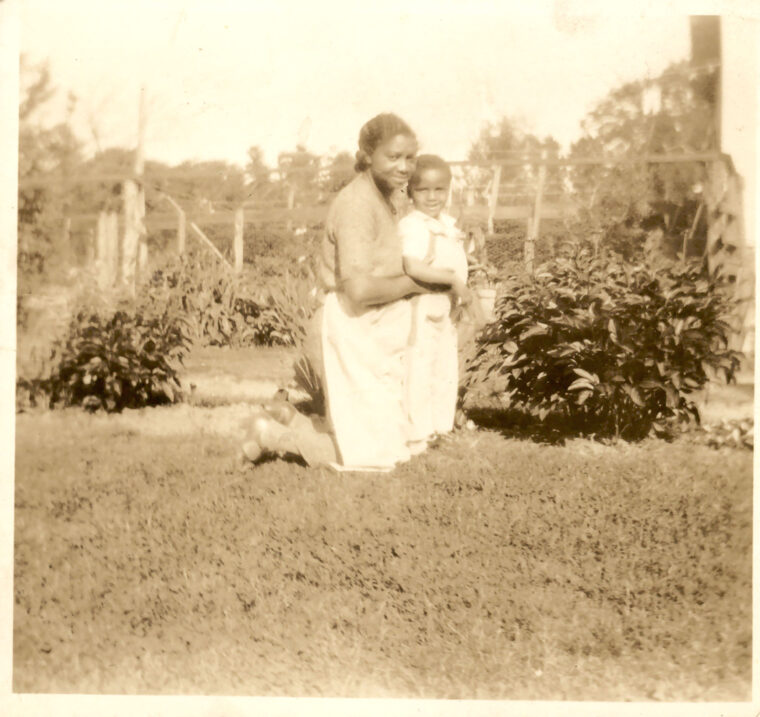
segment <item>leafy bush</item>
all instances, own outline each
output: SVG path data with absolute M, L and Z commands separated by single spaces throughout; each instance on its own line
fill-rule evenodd
M 256 332 L 250 321 L 259 314 L 258 306 L 240 296 L 240 288 L 234 274 L 225 267 L 213 262 L 191 257 L 174 258 L 162 268 L 155 271 L 144 288 L 141 299 L 144 305 L 160 306 L 171 315 L 183 318 L 186 323 L 188 334 L 194 343 L 201 345 L 250 345 L 255 343 Z
M 309 396 L 308 400 L 302 408 L 305 412 L 315 414 L 322 416 L 326 415 L 326 397 L 321 374 L 315 367 L 312 361 L 306 353 L 302 353 L 294 364 L 294 380 L 297 386 Z
M 267 307 L 287 329 L 299 353 L 293 367 L 295 384 L 310 397 L 301 408 L 307 412 L 324 416 L 326 409 L 325 393 L 321 373 L 321 361 L 314 355 L 317 347 L 313 345 L 314 336 L 311 324 L 319 305 L 316 277 L 313 268 L 310 264 L 302 264 L 300 276 L 289 272 L 280 278 L 278 282 L 269 289 L 269 303 Z
M 730 329 L 726 321 L 733 307 L 719 274 L 708 275 L 698 264 L 648 263 L 629 265 L 613 254 L 594 255 L 583 248 L 541 267 L 535 277 L 514 277 L 496 304 L 496 319 L 482 334 L 474 357 L 469 363 L 465 385 L 470 392 L 482 389 L 509 401 L 511 407 L 561 426 L 564 432 L 619 436 L 628 439 L 641 439 L 652 430 L 665 432 L 668 419 L 699 421 L 699 413 L 691 394 L 704 386 L 711 373 L 722 372 L 726 380 L 732 380 L 739 366 L 739 353 L 726 348 Z
M 263 278 L 253 270 L 239 276 L 218 263 L 184 257 L 173 260 L 153 274 L 145 289 L 143 300 L 146 304 L 165 307 L 170 314 L 184 317 L 188 324 L 189 334 L 195 343 L 214 346 L 297 345 L 303 340 L 307 323 L 316 307 L 316 297 L 314 275 L 310 268 L 286 271 L 280 276 Z
M 307 411 L 324 414 L 324 393 L 319 372 L 314 366 L 305 348 L 310 323 L 319 304 L 314 268 L 302 258 L 276 276 L 264 276 L 250 269 L 246 274 L 236 275 L 224 266 L 189 258 L 175 259 L 154 273 L 147 286 L 142 301 L 148 305 L 161 306 L 172 315 L 184 318 L 193 341 L 198 344 L 225 346 L 276 345 L 295 346 L 300 352 L 294 366 L 295 382 L 309 397 Z
M 298 273 L 288 271 L 276 280 L 267 284 L 264 294 L 265 307 L 272 312 L 271 323 L 279 328 L 279 335 L 289 336 L 291 344 L 302 347 L 306 339 L 309 323 L 318 306 L 318 300 L 315 273 L 309 264 L 301 264 Z
M 165 313 L 153 317 L 119 310 L 107 316 L 81 311 L 71 320 L 66 338 L 53 347 L 48 375 L 31 379 L 20 378 L 17 388 L 26 393 L 32 406 L 42 394 L 47 397 L 50 407 L 80 405 L 89 410 L 104 409 L 110 412 L 131 408 L 175 402 L 181 398 L 178 368 L 190 344 L 180 323 Z

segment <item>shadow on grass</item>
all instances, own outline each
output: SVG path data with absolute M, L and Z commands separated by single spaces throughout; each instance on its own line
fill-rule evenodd
M 467 417 L 479 427 L 498 432 L 506 437 L 524 439 L 543 444 L 563 445 L 567 439 L 578 433 L 573 427 L 568 424 L 568 418 L 561 416 L 548 416 L 543 420 L 513 407 L 495 406 L 467 406 L 464 410 Z
M 297 465 L 304 467 L 309 467 L 308 463 L 299 455 L 288 453 L 282 454 L 264 454 L 256 462 L 247 462 L 245 465 L 246 468 L 253 469 L 268 464 L 280 462 Z

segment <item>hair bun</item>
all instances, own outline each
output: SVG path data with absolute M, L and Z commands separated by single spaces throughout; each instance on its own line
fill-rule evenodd
M 355 153 L 355 163 L 354 168 L 356 172 L 360 172 L 364 171 L 369 168 L 370 164 L 369 159 L 366 152 L 360 149 Z

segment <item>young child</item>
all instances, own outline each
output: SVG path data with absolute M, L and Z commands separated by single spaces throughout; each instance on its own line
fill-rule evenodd
M 460 311 L 460 306 L 471 312 L 476 324 L 480 321 L 472 295 L 466 284 L 468 268 L 462 233 L 455 226 L 454 219 L 443 211 L 448 199 L 452 174 L 444 159 L 434 155 L 420 155 L 417 159 L 416 168 L 408 184 L 408 191 L 415 208 L 399 222 L 404 269 L 410 277 L 423 282 L 451 286 L 451 292 L 418 295 L 412 299 L 412 324 L 407 351 L 406 402 L 411 425 L 410 450 L 414 453 L 422 452 L 432 435 L 447 433 L 453 430 L 458 390 L 457 330 L 451 314 Z

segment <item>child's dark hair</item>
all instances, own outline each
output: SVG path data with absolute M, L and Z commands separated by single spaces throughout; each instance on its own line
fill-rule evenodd
M 407 191 L 410 197 L 412 190 L 420 180 L 422 172 L 427 170 L 434 169 L 441 171 L 446 175 L 448 184 L 452 179 L 452 173 L 448 164 L 440 156 L 428 154 L 424 154 L 417 157 L 415 169 L 408 182 Z
M 366 170 L 370 165 L 369 158 L 382 143 L 398 135 L 404 135 L 416 140 L 416 136 L 407 123 L 395 114 L 389 113 L 382 113 L 369 120 L 361 128 L 358 141 L 359 149 L 356 154 L 355 171 L 360 172 Z

